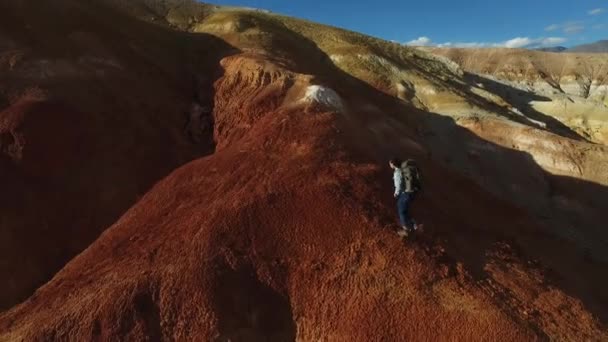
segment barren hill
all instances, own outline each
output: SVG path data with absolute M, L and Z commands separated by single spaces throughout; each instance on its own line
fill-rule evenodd
M 199 4 L 192 1 L 22 1 L 0 4 L 0 83 L 3 109 L 0 113 L 0 187 L 0 259 L 1 287 L 0 340 L 217 340 L 221 341 L 284 340 L 603 340 L 608 338 L 607 258 L 604 214 L 608 208 L 608 148 L 555 117 L 536 110 L 533 101 L 543 97 L 533 90 L 517 90 L 526 101 L 513 102 L 501 91 L 516 92 L 514 86 L 470 71 L 445 58 L 351 32 L 263 12 Z M 427 227 L 418 239 L 403 241 L 394 234 L 394 204 L 386 161 L 394 155 L 419 159 L 425 187 L 415 205 L 413 215 Z
M 608 40 L 601 40 L 596 42 L 588 44 L 579 45 L 569 49 L 569 52 L 573 52 L 596 53 L 608 53 Z
M 500 96 L 515 108 L 530 107 L 527 116 L 533 111 L 555 118 L 586 139 L 603 144 L 608 144 L 608 54 L 578 53 L 559 54 L 516 49 L 443 49 L 431 48 L 431 52 L 448 57 L 464 69 L 472 81 L 478 76 L 498 82 L 497 84 L 485 85 L 491 87 L 490 91 Z M 525 92 L 534 94 L 534 97 L 524 96 Z

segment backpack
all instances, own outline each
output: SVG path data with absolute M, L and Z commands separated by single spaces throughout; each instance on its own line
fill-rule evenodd
M 413 193 L 417 192 L 421 190 L 421 182 L 419 170 L 414 161 L 413 160 L 409 160 L 401 164 L 401 168 L 403 180 L 403 188 L 406 193 Z

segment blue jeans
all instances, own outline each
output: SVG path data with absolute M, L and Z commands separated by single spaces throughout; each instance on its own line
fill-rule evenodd
M 409 211 L 409 207 L 414 197 L 414 193 L 409 193 L 401 192 L 397 198 L 397 206 L 400 223 L 402 227 L 406 227 L 412 229 L 414 228 L 415 223 L 410 217 L 408 211 Z

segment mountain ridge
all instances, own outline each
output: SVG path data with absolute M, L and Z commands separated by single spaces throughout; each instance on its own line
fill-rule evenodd
M 571 48 L 566 51 L 570 52 L 575 52 L 598 53 L 607 53 L 608 51 L 608 40 L 601 40 L 596 42 L 587 44 L 579 45 Z
M 570 48 L 565 47 L 561 46 L 551 47 L 546 47 L 534 49 L 535 50 L 547 52 L 568 53 L 608 53 L 608 40 L 600 40 L 596 42 L 574 46 Z

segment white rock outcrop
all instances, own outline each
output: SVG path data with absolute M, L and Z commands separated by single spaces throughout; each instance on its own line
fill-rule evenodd
M 305 95 L 303 99 L 304 102 L 313 104 L 313 103 L 321 105 L 329 109 L 339 111 L 343 111 L 344 107 L 343 101 L 337 93 L 333 89 L 326 87 L 318 85 L 312 85 L 307 88 Z

